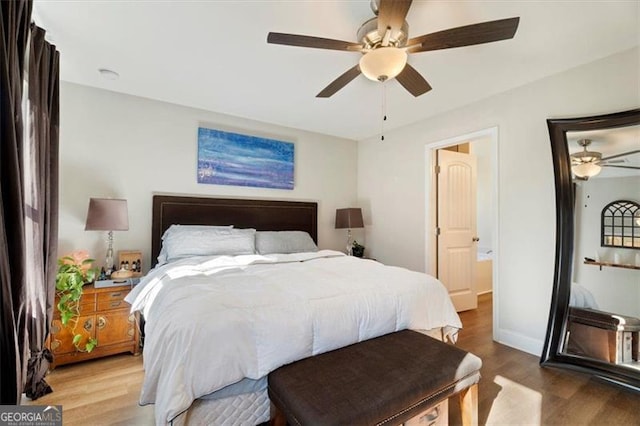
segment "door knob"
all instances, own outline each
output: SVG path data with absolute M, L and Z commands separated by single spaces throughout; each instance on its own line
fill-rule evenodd
M 478 242 L 480 241 L 479 237 L 473 237 L 472 240 L 474 242 Z

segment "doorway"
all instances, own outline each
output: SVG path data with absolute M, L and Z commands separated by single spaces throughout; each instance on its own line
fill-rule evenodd
M 497 190 L 498 128 L 494 127 L 429 144 L 425 147 L 426 165 L 426 228 L 426 261 L 428 272 L 437 277 L 447 286 L 458 311 L 475 309 L 478 294 L 493 292 L 493 300 L 497 302 L 499 293 L 497 274 L 498 252 L 498 208 Z M 453 233 L 455 237 L 465 240 L 464 244 L 457 242 L 450 246 L 446 246 L 451 239 L 444 235 L 447 225 L 441 216 L 448 206 L 441 206 L 443 197 L 438 190 L 438 181 L 442 176 L 442 166 L 438 176 L 438 151 L 446 148 L 450 151 L 462 151 L 461 156 L 471 154 L 477 158 L 477 190 L 473 197 L 453 197 L 453 201 L 471 202 L 471 198 L 477 211 L 474 215 L 475 221 L 468 230 L 461 226 L 456 226 Z M 453 257 L 448 264 L 442 265 L 442 258 L 447 256 L 447 252 Z M 493 310 L 494 324 L 498 323 L 498 309 L 495 305 Z M 464 167 L 456 165 L 459 175 L 464 175 Z M 454 185 L 459 185 L 460 176 L 457 176 Z M 452 157 L 448 152 L 445 157 Z M 461 269 L 461 264 L 468 265 Z M 459 155 L 454 152 L 453 158 Z M 441 199 L 438 203 L 439 194 Z

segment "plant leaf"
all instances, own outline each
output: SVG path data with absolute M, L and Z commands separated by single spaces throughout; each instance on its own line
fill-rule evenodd
M 76 334 L 73 339 L 73 344 L 77 346 L 79 343 L 82 337 L 80 334 Z
M 72 317 L 73 317 L 73 313 L 68 311 L 62 311 L 60 312 L 61 316 L 61 321 L 63 325 L 67 325 L 67 324 Z
M 85 347 L 87 352 L 91 352 L 97 345 L 98 343 L 96 339 L 90 338 Z

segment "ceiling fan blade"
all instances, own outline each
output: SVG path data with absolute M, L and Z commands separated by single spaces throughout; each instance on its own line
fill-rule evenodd
M 381 0 L 378 9 L 378 33 L 382 38 L 389 27 L 393 30 L 401 30 L 412 2 L 412 0 Z
M 426 80 L 422 76 L 417 70 L 407 63 L 402 71 L 396 78 L 401 85 L 414 96 L 417 97 L 431 90 L 432 88 Z
M 354 79 L 361 73 L 359 65 L 355 65 L 332 82 L 319 93 L 315 96 L 321 98 L 327 98 L 331 96 L 341 89 Z
M 445 30 L 413 38 L 407 42 L 408 52 L 420 52 L 467 46 L 486 43 L 513 38 L 518 27 L 520 17 L 511 18 L 469 25 Z
M 604 167 L 609 167 L 620 168 L 629 169 L 640 170 L 640 166 L 625 166 L 621 165 L 605 164 L 600 165 Z
M 602 158 L 601 161 L 606 161 L 617 158 L 626 156 L 640 153 L 640 150 L 634 150 L 630 151 L 619 154 L 614 155 L 607 157 Z
M 360 44 L 346 41 L 309 36 L 292 34 L 268 32 L 267 43 L 303 47 L 347 51 L 360 51 L 362 47 Z

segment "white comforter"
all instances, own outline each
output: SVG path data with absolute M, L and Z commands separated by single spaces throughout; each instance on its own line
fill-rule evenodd
M 260 256 L 256 255 L 191 258 L 155 268 L 127 297 L 133 311 L 142 310 L 146 318 L 144 356 L 145 375 L 140 404 L 155 403 L 156 424 L 164 424 L 188 408 L 194 400 L 245 378 L 259 379 L 278 367 L 287 363 L 401 329 L 430 329 L 443 326 L 450 334 L 462 326 L 444 286 L 433 277 L 401 268 L 385 266 L 374 261 L 349 257 L 334 251 L 324 250 L 317 253 Z

